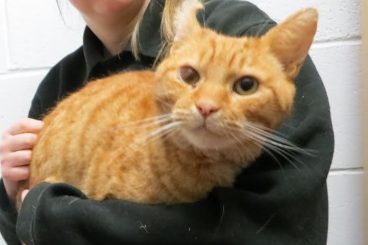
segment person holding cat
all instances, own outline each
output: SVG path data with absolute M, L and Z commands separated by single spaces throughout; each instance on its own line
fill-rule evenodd
M 293 114 L 279 130 L 284 135 L 293 142 L 318 151 L 318 158 L 298 154 L 292 159 L 273 157 L 265 153 L 239 175 L 233 188 L 215 188 L 207 198 L 195 203 L 169 206 L 161 205 L 144 205 L 113 199 L 97 202 L 89 199 L 77 189 L 65 184 L 41 184 L 30 190 L 18 215 L 14 206 L 15 198 L 20 182 L 28 179 L 30 156 L 39 131 L 43 127 L 42 119 L 44 114 L 66 95 L 79 89 L 91 80 L 124 70 L 137 70 L 151 67 L 160 55 L 160 49 L 165 43 L 165 38 L 172 39 L 173 31 L 170 27 L 174 9 L 182 2 L 177 0 L 139 0 L 109 1 L 95 0 L 71 0 L 72 4 L 80 11 L 87 24 L 82 47 L 65 58 L 52 68 L 39 87 L 32 103 L 28 119 L 14 125 L 6 131 L 0 145 L 3 178 L 0 188 L 0 231 L 8 244 L 21 244 L 20 240 L 26 244 L 138 244 L 277 244 L 326 244 L 327 230 L 327 202 L 326 179 L 330 167 L 333 150 L 333 134 L 327 97 L 321 80 L 311 60 L 307 58 L 296 81 L 297 89 Z M 269 17 L 250 2 L 231 0 L 225 1 L 208 0 L 199 20 L 212 29 L 228 35 L 238 36 L 263 34 L 275 24 Z M 161 19 L 163 23 L 164 36 L 160 34 Z

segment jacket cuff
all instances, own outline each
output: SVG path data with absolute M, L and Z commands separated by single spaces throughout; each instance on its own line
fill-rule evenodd
M 13 202 L 9 199 L 2 179 L 0 181 L 0 230 L 3 237 L 7 243 L 7 244 L 14 245 L 19 245 L 20 243 L 16 235 L 15 229 L 15 225 L 17 221 L 17 211 L 15 206 Z
M 19 211 L 18 220 L 16 227 L 16 231 L 20 240 L 30 245 L 39 244 L 37 241 L 38 236 L 43 233 L 47 233 L 46 229 L 53 224 L 43 224 L 42 226 L 38 226 L 37 224 L 48 220 L 47 213 L 45 211 L 49 201 L 51 199 L 62 196 L 75 196 L 81 198 L 85 198 L 85 196 L 82 192 L 75 188 L 69 185 L 65 184 L 57 184 L 41 183 L 30 190 L 23 201 L 21 207 Z
M 1 213 L 5 213 L 13 215 L 15 218 L 17 215 L 17 211 L 15 205 L 9 198 L 5 189 L 4 183 L 2 178 L 0 181 L 0 211 Z

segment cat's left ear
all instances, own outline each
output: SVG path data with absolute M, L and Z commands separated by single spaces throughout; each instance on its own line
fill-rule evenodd
M 174 42 L 179 42 L 201 30 L 202 28 L 200 24 L 197 19 L 197 14 L 200 9 L 203 9 L 203 4 L 198 0 L 183 0 L 181 5 L 176 9 L 176 11 L 173 22 L 174 28 Z
M 279 59 L 282 64 L 287 75 L 292 79 L 293 79 L 297 76 L 310 48 L 317 29 L 318 13 L 316 9 L 312 8 L 306 8 L 289 17 L 283 22 L 270 30 L 266 35 L 261 38 L 265 41 L 270 48 L 272 53 Z

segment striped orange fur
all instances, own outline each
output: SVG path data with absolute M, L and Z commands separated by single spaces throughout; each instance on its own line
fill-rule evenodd
M 168 55 L 158 66 L 155 71 L 126 72 L 91 82 L 81 90 L 69 96 L 61 102 L 44 118 L 45 126 L 39 135 L 39 139 L 32 156 L 30 181 L 25 188 L 30 188 L 43 181 L 54 182 L 65 182 L 77 187 L 92 199 L 118 198 L 143 203 L 173 203 L 192 202 L 203 198 L 216 186 L 231 186 L 237 174 L 259 156 L 266 140 L 262 137 L 278 126 L 291 113 L 295 89 L 294 80 L 307 54 L 316 30 L 317 14 L 314 9 L 304 9 L 293 15 L 262 37 L 229 37 L 200 26 L 195 17 L 197 5 L 189 13 L 188 18 L 181 18 L 191 23 L 181 27 Z

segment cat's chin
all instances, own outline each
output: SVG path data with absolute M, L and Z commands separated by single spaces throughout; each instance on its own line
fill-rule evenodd
M 184 130 L 183 129 L 182 134 L 188 143 L 201 150 L 220 150 L 225 149 L 230 147 L 235 143 L 233 139 L 222 135 L 216 134 L 205 128 L 197 128 L 199 129 L 191 130 Z

